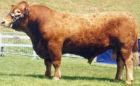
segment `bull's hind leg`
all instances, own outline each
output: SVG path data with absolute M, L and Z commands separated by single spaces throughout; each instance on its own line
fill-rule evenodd
M 46 70 L 45 75 L 46 77 L 50 77 L 51 75 L 51 65 L 52 65 L 51 61 L 45 59 L 44 62 L 46 66 Z
M 121 54 L 124 60 L 126 69 L 126 84 L 131 84 L 131 80 L 133 80 L 133 55 L 131 49 L 121 49 Z
M 124 62 L 120 55 L 121 54 L 118 54 L 117 59 L 117 71 L 115 79 L 115 81 L 119 81 L 123 78 L 122 77 L 124 66 Z
M 131 84 L 131 82 L 133 79 L 133 63 L 132 56 L 133 58 L 132 54 L 131 54 L 128 59 L 125 60 L 126 74 L 126 84 Z
M 53 65 L 55 69 L 55 73 L 53 79 L 54 80 L 59 80 L 61 77 L 60 66 L 61 62 L 59 61 L 53 61 Z
M 117 60 L 117 50 L 116 49 L 112 49 L 112 54 L 111 55 L 113 60 Z

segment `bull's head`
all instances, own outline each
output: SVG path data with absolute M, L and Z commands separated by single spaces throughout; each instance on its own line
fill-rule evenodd
M 12 28 L 16 30 L 21 30 L 21 29 L 24 25 L 26 18 L 28 15 L 28 6 L 29 6 L 27 2 L 23 1 L 21 2 L 16 5 L 12 5 L 11 8 L 10 12 L 4 17 L 1 23 L 2 25 L 8 27 Z

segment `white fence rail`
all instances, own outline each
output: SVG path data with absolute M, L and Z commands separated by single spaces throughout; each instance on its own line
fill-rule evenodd
M 0 32 L 0 55 L 3 56 L 4 54 L 8 54 L 23 55 L 33 56 L 36 57 L 37 56 L 33 49 L 32 50 L 32 46 L 28 36 L 27 36 L 23 33 L 19 33 L 5 32 Z M 27 39 L 28 41 L 29 44 L 25 43 L 27 44 L 22 43 L 21 41 L 22 41 L 25 40 L 24 42 L 26 42 Z M 28 48 L 30 48 L 30 53 L 27 52 L 29 52 Z M 21 36 L 21 35 L 25 35 L 26 36 Z M 19 54 L 18 50 L 19 51 L 21 52 Z M 18 51 L 16 49 L 17 47 Z M 19 50 L 20 48 L 22 50 Z M 24 52 L 25 50 L 26 52 L 27 53 Z
M 25 55 L 29 56 L 38 57 L 32 47 L 32 44 L 29 37 L 27 36 L 25 35 L 27 34 L 21 33 L 7 32 L 0 32 L 0 56 L 2 56 L 8 54 L 21 55 Z M 66 54 L 62 56 L 67 57 L 81 57 L 79 56 L 78 56 L 70 54 Z

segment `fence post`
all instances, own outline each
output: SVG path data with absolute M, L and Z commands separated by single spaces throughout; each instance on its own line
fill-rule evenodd
M 34 58 L 40 59 L 34 50 L 33 51 L 33 56 L 32 60 L 36 59 Z
M 36 58 L 37 56 L 35 51 L 33 49 L 33 57 Z
M 3 56 L 3 52 L 2 41 L 2 35 L 0 31 L 0 56 Z

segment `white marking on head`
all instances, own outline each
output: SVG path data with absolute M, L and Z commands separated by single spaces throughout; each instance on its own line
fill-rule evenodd
M 14 11 L 15 16 L 22 15 L 21 11 L 17 9 L 17 10 Z

